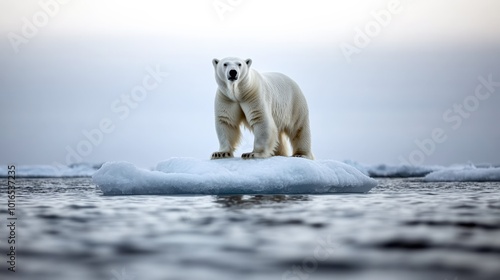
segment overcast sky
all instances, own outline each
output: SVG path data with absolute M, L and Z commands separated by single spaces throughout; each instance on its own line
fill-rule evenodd
M 500 2 L 496 0 L 388 1 L 304 1 L 222 0 L 184 1 L 122 0 L 118 1 L 66 0 L 25 1 L 1 0 L 0 8 L 0 164 L 66 164 L 79 161 L 96 162 L 124 160 L 147 168 L 169 157 L 209 158 L 218 148 L 213 115 L 213 103 L 216 87 L 211 59 L 232 56 L 253 59 L 252 67 L 260 71 L 283 72 L 299 83 L 309 103 L 314 155 L 319 159 L 353 160 L 364 163 L 413 164 L 500 163 L 500 86 L 494 83 L 500 83 Z M 247 133 L 238 154 L 252 150 L 252 136 Z

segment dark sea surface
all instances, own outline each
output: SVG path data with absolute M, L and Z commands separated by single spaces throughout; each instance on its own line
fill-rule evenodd
M 500 279 L 500 183 L 427 183 L 417 179 L 378 179 L 379 185 L 367 194 L 246 196 L 104 196 L 89 178 L 16 179 L 15 234 L 16 272 L 8 271 L 8 242 L 7 178 L 1 178 L 0 233 L 0 279 L 61 280 L 100 279 L 104 280 L 237 279 L 312 279 L 457 279 Z

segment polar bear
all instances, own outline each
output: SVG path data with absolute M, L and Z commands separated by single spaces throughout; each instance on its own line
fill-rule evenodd
M 251 68 L 252 60 L 228 57 L 220 60 L 214 58 L 212 62 L 215 70 L 215 78 L 218 86 L 215 99 L 215 120 L 216 130 L 220 146 L 219 151 L 212 153 L 212 159 L 233 157 L 233 153 L 239 143 L 241 136 L 240 127 L 241 123 L 254 133 L 254 147 L 252 152 L 242 154 L 242 159 L 257 158 L 266 158 L 272 156 L 287 156 L 287 137 L 290 141 L 293 151 L 292 156 L 313 159 L 307 102 L 298 85 L 290 78 L 280 73 L 261 73 Z

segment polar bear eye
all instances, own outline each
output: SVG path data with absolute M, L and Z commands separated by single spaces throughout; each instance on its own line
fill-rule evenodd
M 223 66 L 226 67 L 227 67 L 227 63 L 224 63 Z
M 240 68 L 242 64 L 240 63 L 238 63 L 238 65 Z

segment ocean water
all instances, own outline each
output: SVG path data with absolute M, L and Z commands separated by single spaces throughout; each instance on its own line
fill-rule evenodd
M 0 208 L 0 279 L 59 280 L 100 279 L 104 280 L 237 279 L 384 279 L 500 279 L 500 183 L 430 183 L 417 179 L 378 179 L 379 185 L 366 194 L 231 196 L 104 196 L 89 178 L 65 178 L 21 179 L 16 180 L 16 272 L 8 271 L 7 187 L 2 182 L 0 198 L 3 204 Z

